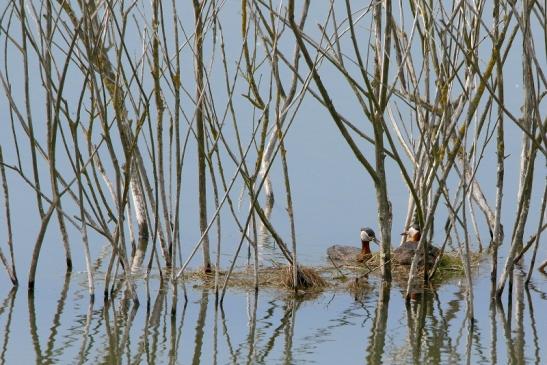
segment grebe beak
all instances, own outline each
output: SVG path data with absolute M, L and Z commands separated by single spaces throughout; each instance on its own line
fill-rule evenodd
M 372 242 L 376 243 L 377 245 L 381 245 L 380 244 L 377 238 L 375 236 L 372 240 Z
M 405 232 L 403 232 L 399 235 L 404 236 L 408 234 L 405 230 Z

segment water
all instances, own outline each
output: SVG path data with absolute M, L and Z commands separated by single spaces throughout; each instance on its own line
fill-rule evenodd
M 77 273 L 64 277 L 52 277 L 48 290 L 37 289 L 34 295 L 28 295 L 23 288 L 11 290 L 3 285 L 0 291 L 0 363 L 83 363 L 94 364 L 129 363 L 216 364 L 365 363 L 420 364 L 424 363 L 515 364 L 527 363 L 542 364 L 547 357 L 546 334 L 547 315 L 544 310 L 547 299 L 547 280 L 537 272 L 531 286 L 525 288 L 522 275 L 516 275 L 512 303 L 491 301 L 487 262 L 475 272 L 475 319 L 472 324 L 467 317 L 466 288 L 456 279 L 429 290 L 415 301 L 406 304 L 402 289 L 396 281 L 391 287 L 382 287 L 379 277 L 371 276 L 365 289 L 360 293 L 338 290 L 296 297 L 282 290 L 264 289 L 259 292 L 229 289 L 222 306 L 216 306 L 214 293 L 197 285 L 186 284 L 186 302 L 183 287 L 179 287 L 176 312 L 172 315 L 173 297 L 168 285 L 160 289 L 157 277 L 150 281 L 148 294 L 143 282 L 138 286 L 141 304 L 137 306 L 125 299 L 122 290 L 110 302 L 104 303 L 101 296 L 92 304 L 87 293 L 85 273 Z

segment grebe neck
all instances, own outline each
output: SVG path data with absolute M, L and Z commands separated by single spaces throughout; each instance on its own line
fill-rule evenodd
M 362 253 L 365 254 L 371 254 L 370 246 L 369 245 L 370 243 L 371 242 L 362 240 L 361 242 L 362 244 Z
M 419 241 L 421 237 L 421 235 L 418 231 L 418 233 L 413 234 L 415 235 L 410 236 L 408 242 L 411 242 L 417 244 Z

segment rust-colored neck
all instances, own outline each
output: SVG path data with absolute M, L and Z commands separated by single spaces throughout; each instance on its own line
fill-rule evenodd
M 371 254 L 370 246 L 369 245 L 369 241 L 363 241 L 363 240 L 361 241 L 362 245 L 362 253 L 365 254 Z
M 419 242 L 420 238 L 421 238 L 421 234 L 418 232 L 413 235 L 409 236 L 409 242 L 415 242 L 415 243 Z

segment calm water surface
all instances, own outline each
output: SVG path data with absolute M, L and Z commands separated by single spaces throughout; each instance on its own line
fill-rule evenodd
M 390 287 L 383 287 L 377 277 L 368 278 L 369 286 L 360 293 L 352 294 L 346 291 L 329 291 L 319 294 L 297 297 L 280 290 L 247 291 L 232 289 L 228 291 L 223 306 L 216 306 L 212 291 L 187 284 L 187 302 L 180 286 L 176 311 L 172 314 L 173 298 L 168 286 L 161 288 L 158 280 L 151 280 L 148 293 L 144 284 L 139 285 L 140 306 L 135 306 L 119 293 L 112 302 L 106 303 L 100 298 L 90 305 L 83 273 L 75 273 L 68 277 L 50 275 L 47 290 L 38 287 L 34 296 L 28 296 L 24 287 L 13 291 L 3 284 L 0 290 L 0 364 L 48 363 L 129 364 L 139 363 L 208 364 L 247 363 L 251 364 L 308 363 L 326 364 L 341 363 L 444 363 L 493 364 L 520 363 L 544 364 L 547 360 L 547 312 L 547 280 L 538 273 L 529 289 L 524 286 L 522 275 L 515 279 L 511 303 L 505 295 L 501 304 L 490 300 L 489 264 L 485 262 L 477 271 L 474 284 L 475 304 L 475 320 L 472 324 L 466 317 L 467 305 L 464 287 L 456 279 L 428 292 L 406 306 L 401 288 L 396 282 Z

